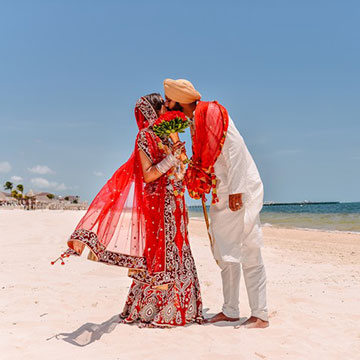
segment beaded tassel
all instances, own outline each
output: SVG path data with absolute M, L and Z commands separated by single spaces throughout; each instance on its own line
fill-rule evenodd
M 65 251 L 65 252 L 61 254 L 58 258 L 53 261 L 51 261 L 51 265 L 54 265 L 57 261 L 61 260 L 61 265 L 65 265 L 64 259 L 70 256 L 71 255 L 75 255 L 79 256 L 78 253 L 73 250 L 69 248 Z

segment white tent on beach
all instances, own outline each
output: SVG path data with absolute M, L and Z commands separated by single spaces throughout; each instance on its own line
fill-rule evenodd
M 35 194 L 31 188 L 26 194 L 27 197 L 30 198 L 35 197 Z

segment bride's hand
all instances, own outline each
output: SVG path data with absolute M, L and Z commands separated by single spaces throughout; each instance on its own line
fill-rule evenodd
M 175 177 L 177 181 L 179 181 L 183 180 L 184 177 L 186 172 L 186 168 L 185 163 L 184 165 L 181 161 L 180 164 L 179 164 L 176 172 L 175 173 Z
M 172 153 L 172 152 L 168 146 L 167 145 L 163 145 L 163 149 L 166 155 L 168 155 Z
M 172 146 L 172 152 L 175 157 L 180 160 L 181 160 L 181 154 L 185 154 L 186 156 L 185 142 L 182 142 L 180 141 L 178 142 Z
M 185 142 L 178 141 L 178 142 L 173 145 L 172 148 L 172 152 L 174 153 L 179 150 L 180 150 L 180 151 L 184 149 L 185 145 Z

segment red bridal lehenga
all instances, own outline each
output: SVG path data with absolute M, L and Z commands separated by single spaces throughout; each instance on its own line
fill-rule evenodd
M 201 323 L 203 319 L 201 294 L 195 264 L 190 247 L 187 228 L 188 220 L 184 197 L 175 197 L 174 190 L 182 190 L 182 181 L 171 181 L 167 173 L 151 183 L 144 184 L 139 154 L 142 150 L 151 162 L 155 165 L 167 156 L 160 144 L 169 145 L 167 141 L 156 136 L 151 127 L 157 118 L 156 113 L 146 98 L 139 98 L 135 108 L 135 114 L 139 130 L 134 151 L 127 163 L 118 169 L 94 199 L 85 215 L 68 241 L 69 248 L 68 253 L 74 254 L 74 243 L 78 242 L 85 245 L 90 249 L 89 258 L 100 262 L 129 268 L 129 276 L 133 279 L 123 311 L 120 316 L 123 323 L 137 322 L 141 326 L 157 327 L 180 326 L 193 322 Z

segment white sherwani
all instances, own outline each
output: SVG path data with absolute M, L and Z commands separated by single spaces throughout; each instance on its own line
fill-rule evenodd
M 250 154 L 241 135 L 236 128 L 230 117 L 227 134 L 222 151 L 214 166 L 215 173 L 217 180 L 217 191 L 219 199 L 218 203 L 210 206 L 211 232 L 214 238 L 214 255 L 217 261 L 236 262 L 242 262 L 243 256 L 241 248 L 244 244 L 248 247 L 262 247 L 262 235 L 259 217 L 259 214 L 263 205 L 263 185 L 255 163 Z M 229 194 L 237 194 L 242 193 L 243 205 L 242 209 L 234 212 L 229 207 Z
M 260 249 L 263 244 L 259 214 L 263 205 L 263 185 L 255 163 L 246 146 L 242 137 L 229 117 L 229 125 L 222 151 L 214 166 L 215 173 L 217 180 L 217 191 L 220 202 L 210 206 L 210 233 L 213 239 L 213 253 L 222 271 L 223 291 L 224 297 L 223 314 L 236 319 L 239 315 L 239 300 L 240 266 L 241 262 L 252 315 L 264 320 L 268 319 L 266 304 L 266 277 Z M 241 210 L 233 211 L 229 209 L 229 194 L 237 194 L 242 192 L 243 206 Z

